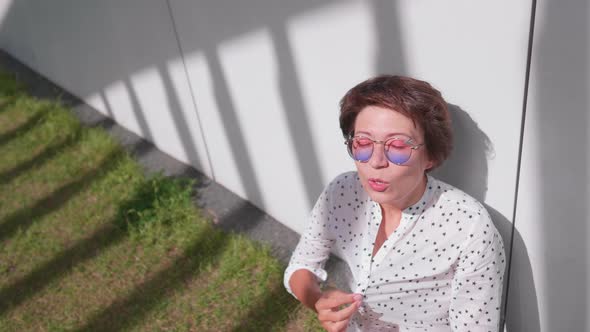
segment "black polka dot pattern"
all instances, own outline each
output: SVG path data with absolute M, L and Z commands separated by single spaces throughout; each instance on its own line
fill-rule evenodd
M 427 189 L 418 202 L 403 211 L 399 226 L 372 257 L 374 242 L 382 218 L 380 205 L 370 199 L 362 187 L 356 172 L 347 172 L 335 178 L 320 196 L 311 213 L 309 225 L 296 248 L 284 276 L 284 285 L 291 294 L 288 279 L 297 269 L 306 269 L 314 273 L 320 280 L 325 281 L 327 276 L 324 266 L 331 250 L 344 260 L 351 269 L 353 277 L 349 282 L 350 289 L 363 295 L 363 304 L 351 321 L 348 331 L 497 331 L 499 323 L 505 256 L 502 240 L 484 207 L 474 199 L 460 190 L 428 175 Z

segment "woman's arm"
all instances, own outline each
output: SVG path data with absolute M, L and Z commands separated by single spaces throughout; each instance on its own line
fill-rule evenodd
M 502 240 L 498 232 L 487 215 L 482 213 L 482 220 L 478 220 L 470 232 L 469 240 L 462 246 L 460 258 L 456 268 L 455 275 L 452 282 L 452 297 L 449 312 L 450 325 L 453 331 L 489 331 L 494 332 L 498 331 L 501 313 L 501 302 L 503 282 L 503 277 L 505 266 L 505 255 Z
M 309 222 L 305 231 L 302 235 L 292 255 L 288 266 L 284 274 L 284 285 L 288 292 L 301 301 L 301 295 L 306 298 L 304 304 L 312 309 L 314 304 L 309 301 L 319 299 L 319 287 L 318 283 L 326 280 L 327 276 L 324 266 L 329 257 L 331 249 L 335 241 L 330 231 L 330 207 L 332 204 L 331 196 L 332 183 L 323 190 L 310 214 Z M 296 293 L 291 287 L 292 284 L 298 288 Z M 294 283 L 293 284 L 291 278 L 296 274 Z
M 358 294 L 351 294 L 335 289 L 321 291 L 319 283 L 326 280 L 327 274 L 324 265 L 329 257 L 331 249 L 335 242 L 335 238 L 331 232 L 331 209 L 335 203 L 332 199 L 332 185 L 337 179 L 328 185 L 318 199 L 311 213 L 308 226 L 294 251 L 284 275 L 284 284 L 287 290 L 299 300 L 305 306 L 315 311 L 322 326 L 328 331 L 344 331 L 347 327 L 350 319 L 361 303 L 362 296 Z
M 318 284 L 316 276 L 308 270 L 300 269 L 293 273 L 289 282 L 292 292 L 300 301 L 304 305 L 317 312 L 320 323 L 327 331 L 345 331 L 352 316 L 360 306 L 362 298 L 361 294 L 350 294 L 337 289 L 331 289 L 322 293 Z
M 318 300 L 321 296 L 321 292 L 318 281 L 316 276 L 308 270 L 304 269 L 299 269 L 292 274 L 289 283 L 292 292 L 299 301 L 307 307 L 317 312 L 315 305 Z

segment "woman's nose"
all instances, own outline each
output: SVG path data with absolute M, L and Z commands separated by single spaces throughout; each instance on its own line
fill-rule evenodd
M 369 161 L 369 164 L 374 168 L 383 168 L 388 166 L 389 162 L 386 157 L 385 154 L 384 145 L 382 144 L 374 144 L 374 148 L 373 152 Z

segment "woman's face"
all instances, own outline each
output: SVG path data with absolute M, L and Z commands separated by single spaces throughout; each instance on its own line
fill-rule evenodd
M 424 145 L 412 151 L 410 159 L 401 165 L 394 164 L 387 159 L 384 152 L 384 144 L 374 144 L 372 155 L 367 162 L 355 161 L 361 183 L 373 201 L 383 205 L 390 205 L 400 209 L 404 209 L 418 201 L 424 192 L 426 180 L 425 171 L 433 165 L 428 158 Z M 398 112 L 377 106 L 367 106 L 357 116 L 354 129 L 355 136 L 364 136 L 379 141 L 385 141 L 390 138 L 402 135 L 411 138 L 414 144 L 423 144 L 424 138 L 421 128 L 417 128 L 411 119 Z

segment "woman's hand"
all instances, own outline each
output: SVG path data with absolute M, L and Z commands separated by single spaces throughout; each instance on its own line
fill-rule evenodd
M 337 289 L 332 289 L 324 292 L 315 304 L 315 308 L 318 314 L 318 319 L 323 327 L 329 332 L 338 332 L 345 331 L 348 325 L 350 319 L 360 306 L 362 299 L 362 295 L 346 293 Z

